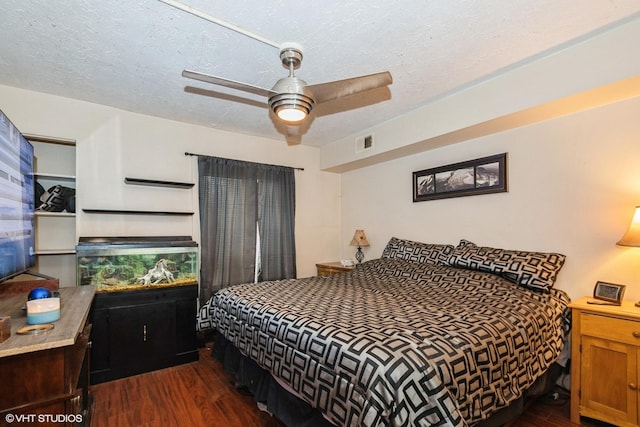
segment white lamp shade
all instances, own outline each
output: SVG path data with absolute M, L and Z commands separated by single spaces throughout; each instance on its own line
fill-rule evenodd
M 636 208 L 632 221 L 628 229 L 621 239 L 617 243 L 617 245 L 626 246 L 640 247 L 640 206 Z

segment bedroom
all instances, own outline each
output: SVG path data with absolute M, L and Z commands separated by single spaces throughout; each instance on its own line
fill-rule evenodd
M 568 258 L 556 284 L 574 299 L 591 293 L 596 280 L 627 284 L 627 299 L 640 300 L 640 252 L 614 245 L 628 227 L 634 207 L 638 205 L 640 145 L 639 61 L 634 42 L 640 35 L 640 24 L 637 17 L 614 28 L 484 81 L 432 102 L 424 108 L 364 130 L 374 132 L 374 152 L 365 159 L 353 150 L 353 137 L 339 139 L 320 148 L 305 145 L 287 146 L 281 139 L 257 137 L 174 121 L 77 100 L 4 84 L 0 88 L 1 108 L 23 132 L 71 138 L 79 141 L 76 150 L 79 205 L 112 209 L 124 206 L 162 208 L 163 202 L 156 199 L 141 200 L 141 194 L 122 187 L 122 177 L 134 173 L 167 180 L 192 181 L 198 175 L 193 159 L 184 156 L 184 151 L 305 168 L 296 174 L 297 202 L 298 276 L 315 275 L 315 263 L 353 257 L 354 248 L 348 245 L 355 229 L 364 229 L 371 246 L 364 248 L 365 260 L 379 257 L 389 238 L 395 236 L 426 242 L 455 244 L 462 238 L 501 248 L 561 252 Z M 411 172 L 503 152 L 509 155 L 509 193 L 412 203 Z M 80 213 L 76 219 L 76 235 L 166 234 L 199 236 L 197 219 L 97 217 Z M 517 116 L 523 109 L 536 114 L 540 105 L 555 107 L 543 120 Z M 191 194 L 177 203 L 197 208 L 197 200 Z M 482 125 L 496 124 L 497 129 L 489 130 Z

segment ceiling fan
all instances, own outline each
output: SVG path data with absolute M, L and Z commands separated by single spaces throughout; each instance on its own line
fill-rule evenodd
M 268 89 L 224 78 L 185 69 L 181 74 L 185 77 L 231 88 L 267 97 L 270 108 L 280 119 L 288 123 L 297 123 L 305 119 L 312 110 L 316 104 L 322 103 L 361 92 L 386 86 L 392 83 L 392 77 L 388 71 L 319 84 L 309 85 L 303 80 L 295 76 L 294 71 L 300 67 L 303 55 L 301 48 L 297 45 L 292 43 L 283 45 L 280 52 L 280 58 L 283 66 L 289 70 L 289 75 L 278 80 L 272 88 Z
M 293 43 L 280 44 L 280 59 L 284 68 L 289 71 L 288 76 L 279 79 L 271 89 L 264 88 L 224 78 L 186 69 L 182 73 L 183 77 L 230 88 L 266 97 L 270 108 L 273 112 L 283 123 L 288 137 L 297 136 L 299 131 L 299 126 L 309 116 L 315 105 L 366 91 L 387 86 L 392 83 L 392 76 L 388 71 L 318 84 L 309 85 L 303 80 L 295 76 L 294 71 L 300 68 L 303 56 L 303 52 L 300 45 Z M 269 40 L 187 6 L 172 0 L 158 0 L 164 3 L 272 46 L 279 47 L 276 43 Z

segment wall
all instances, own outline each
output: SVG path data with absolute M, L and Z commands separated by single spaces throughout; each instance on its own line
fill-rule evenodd
M 556 284 L 573 298 L 592 293 L 596 280 L 626 284 L 628 298 L 640 300 L 640 248 L 619 247 L 614 244 L 626 230 L 636 205 L 640 202 L 640 96 L 574 114 L 367 167 L 342 174 L 342 257 L 353 257 L 354 248 L 347 246 L 356 228 L 364 228 L 371 246 L 364 249 L 367 259 L 379 257 L 388 239 L 393 236 L 427 242 L 456 244 L 462 237 L 483 245 L 514 249 L 560 252 L 568 256 Z M 412 203 L 412 172 L 489 155 L 508 151 L 508 192 L 495 194 Z
M 296 172 L 296 223 L 298 276 L 315 275 L 315 262 L 331 260 L 340 252 L 339 225 L 339 174 L 319 171 L 319 149 L 303 146 L 288 146 L 285 142 L 232 133 L 128 112 L 105 106 L 0 85 L 0 107 L 22 132 L 77 140 L 77 236 L 168 235 L 192 235 L 199 242 L 197 186 L 192 190 L 184 190 L 124 185 L 123 177 L 197 182 L 197 158 L 183 155 L 188 152 L 258 162 L 305 168 Z M 81 208 L 178 211 L 194 211 L 196 215 L 183 217 L 165 216 L 99 215 L 82 213 Z

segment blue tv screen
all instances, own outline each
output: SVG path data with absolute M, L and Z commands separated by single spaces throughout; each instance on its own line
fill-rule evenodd
M 34 212 L 35 208 L 34 149 L 32 145 L 18 130 L 0 109 L 0 282 L 26 271 L 35 265 L 35 227 Z

